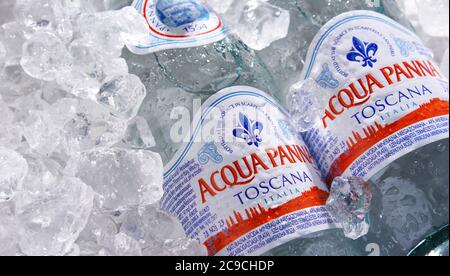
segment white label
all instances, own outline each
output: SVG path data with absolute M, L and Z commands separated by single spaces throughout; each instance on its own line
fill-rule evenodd
M 259 255 L 290 240 L 315 232 L 335 227 L 332 219 L 324 206 L 329 194 L 327 186 L 322 182 L 319 172 L 304 142 L 295 132 L 289 122 L 288 115 L 278 103 L 264 92 L 250 87 L 233 87 L 221 91 L 214 95 L 203 105 L 199 122 L 193 124 L 193 132 L 189 141 L 182 147 L 174 160 L 167 165 L 164 177 L 164 195 L 161 206 L 180 220 L 188 236 L 199 241 L 206 246 L 210 255 L 234 256 L 239 255 Z
M 311 46 L 303 75 L 303 79 L 313 79 L 323 89 L 319 92 L 326 98 L 326 106 L 314 129 L 304 135 L 305 141 L 328 181 L 339 175 L 364 177 L 367 181 L 381 169 L 396 159 L 424 145 L 449 137 L 449 129 L 448 82 L 432 60 L 433 56 L 432 52 L 426 48 L 415 34 L 387 17 L 377 13 L 365 11 L 357 11 L 343 14 L 333 19 L 319 32 Z
M 134 0 L 133 7 L 145 17 L 149 27 L 149 37 L 139 45 L 133 46 L 130 50 L 136 54 L 146 54 L 162 50 L 178 48 L 187 48 L 200 46 L 220 41 L 226 37 L 227 29 L 220 18 L 213 12 L 196 0 Z

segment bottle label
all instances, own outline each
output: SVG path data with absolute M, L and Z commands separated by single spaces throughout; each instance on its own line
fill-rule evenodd
M 335 228 L 334 222 L 325 206 L 329 193 L 327 186 L 321 180 L 319 171 L 300 135 L 295 132 L 290 124 L 286 111 L 273 99 L 262 91 L 249 87 L 231 87 L 217 93 L 205 102 L 194 123 L 189 141 L 182 147 L 175 158 L 166 166 L 164 178 L 164 196 L 162 200 L 162 208 L 177 217 L 182 224 L 188 237 L 196 239 L 208 249 L 209 255 L 233 256 L 246 255 L 259 255 L 290 240 L 322 230 Z
M 303 75 L 303 79 L 313 80 L 321 88 L 313 93 L 322 93 L 324 101 L 322 114 L 312 129 L 302 136 L 328 182 L 337 176 L 358 176 L 367 180 L 394 160 L 424 145 L 449 137 L 449 126 L 448 81 L 433 61 L 433 54 L 420 40 L 416 35 L 396 22 L 379 13 L 364 11 L 357 11 L 343 14 L 333 19 L 323 27 L 311 45 Z
M 138 45 L 132 46 L 130 50 L 136 54 L 146 54 L 158 51 L 177 48 L 187 48 L 200 46 L 216 42 L 225 38 L 228 30 L 219 17 L 200 2 L 196 0 L 134 0 L 133 7 L 144 16 L 148 24 L 149 30 L 149 36 Z

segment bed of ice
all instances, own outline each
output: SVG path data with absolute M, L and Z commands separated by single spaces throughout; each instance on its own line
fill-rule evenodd
M 151 151 L 154 142 L 151 126 L 136 114 L 147 92 L 138 77 L 128 73 L 127 63 L 121 57 L 122 47 L 142 38 L 147 32 L 146 21 L 131 7 L 111 11 L 111 0 L 0 0 L 0 245 L 0 255 L 205 255 L 205 250 L 197 242 L 186 238 L 180 225 L 175 219 L 158 208 L 162 192 L 162 180 L 163 164 L 159 155 Z M 207 0 L 208 5 L 212 6 L 250 47 L 261 50 L 287 35 L 290 21 L 287 11 L 271 2 L 262 0 Z M 448 26 L 437 19 L 436 12 L 448 18 L 448 0 L 399 0 L 421 36 L 437 53 L 448 76 Z M 273 23 L 280 27 L 275 33 L 272 28 Z

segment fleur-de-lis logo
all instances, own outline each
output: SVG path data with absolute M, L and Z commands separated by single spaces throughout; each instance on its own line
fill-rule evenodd
M 339 81 L 335 79 L 327 63 L 323 64 L 321 73 L 320 74 L 316 80 L 317 84 L 321 87 L 326 89 L 329 88 L 335 89 L 336 88 L 339 86 Z
M 375 56 L 378 50 L 378 45 L 374 43 L 370 43 L 364 42 L 357 38 L 358 37 L 353 37 L 353 46 L 349 53 L 347 55 L 347 59 L 350 61 L 361 63 L 363 67 L 367 67 L 368 66 L 373 67 L 374 63 L 378 62 Z
M 258 148 L 262 140 L 260 136 L 263 130 L 263 124 L 255 120 L 256 121 L 249 120 L 244 114 L 240 113 L 239 116 L 239 123 L 238 127 L 233 130 L 233 135 L 237 138 L 245 140 L 249 146 L 255 145 Z

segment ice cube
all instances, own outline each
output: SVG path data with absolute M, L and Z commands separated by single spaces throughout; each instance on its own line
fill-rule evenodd
M 176 219 L 159 208 L 158 204 L 153 204 L 151 205 L 143 206 L 139 208 L 131 208 L 124 213 L 121 231 L 134 238 L 142 242 L 144 248 L 152 244 L 150 243 L 163 241 L 166 239 L 176 239 L 186 237 L 180 223 Z
M 94 0 L 96 1 L 88 0 L 60 0 L 65 15 L 69 18 L 73 18 L 78 16 L 83 13 L 92 13 L 104 11 L 109 7 L 111 0 Z
M 0 202 L 0 245 L 1 243 L 0 250 L 0 256 L 13 256 L 19 254 L 18 244 L 21 231 L 16 219 L 14 217 L 12 204 L 9 202 Z
M 125 136 L 121 141 L 128 147 L 136 149 L 148 149 L 154 147 L 156 144 L 155 139 L 149 126 L 147 120 L 140 116 L 137 116 L 130 121 Z
M 29 37 L 38 32 L 44 31 L 53 33 L 63 40 L 66 41 L 70 41 L 73 35 L 73 31 L 71 21 L 66 15 L 66 10 L 63 6 L 61 1 L 43 0 L 17 0 L 14 12 L 17 21 L 21 23 L 24 27 L 24 31 L 27 37 Z
M 9 107 L 3 100 L 1 94 L 0 97 L 0 117 L 2 120 L 2 124 L 9 124 L 13 122 L 14 118 L 14 116 Z
M 24 232 L 19 243 L 21 251 L 25 254 L 30 256 L 39 255 L 51 256 L 56 255 L 64 255 L 70 252 L 77 238 L 86 225 L 93 205 L 94 193 L 92 189 L 76 178 L 65 177 L 55 183 L 51 192 L 37 196 L 28 194 L 26 191 L 16 199 L 16 212 Z
M 80 254 L 84 256 L 92 256 L 99 255 L 100 251 L 106 248 L 112 248 L 114 244 L 114 238 L 118 233 L 118 227 L 115 223 L 111 216 L 107 212 L 103 212 L 95 205 L 87 224 L 85 228 L 81 233 L 76 243 L 80 249 Z
M 143 251 L 143 254 L 149 256 L 197 256 L 206 255 L 206 251 L 204 247 L 197 242 L 187 238 L 181 225 L 178 220 L 160 209 L 156 203 L 152 205 L 145 206 L 138 208 L 133 208 L 124 213 L 121 231 L 139 242 Z
M 215 12 L 222 14 L 227 12 L 230 9 L 232 4 L 233 4 L 234 0 L 201 0 L 203 1 L 205 5 L 207 5 L 212 8 Z
M 114 247 L 113 249 L 114 255 L 119 256 L 140 256 L 142 255 L 142 251 L 139 242 L 130 237 L 123 233 L 118 233 L 114 238 Z
M 26 177 L 23 182 L 22 190 L 26 191 L 35 195 L 46 193 L 50 193 L 54 187 L 55 183 L 62 177 L 61 173 L 62 169 L 60 165 L 54 160 L 50 158 L 32 152 L 23 155 L 28 165 L 28 172 Z
M 288 11 L 261 0 L 240 1 L 236 0 L 233 3 L 222 16 L 225 20 L 245 43 L 252 48 L 256 50 L 261 50 L 267 47 L 274 41 L 284 38 L 288 33 L 290 21 L 290 15 Z M 217 10 L 223 10 L 223 6 L 219 5 Z M 275 27 L 277 31 L 273 31 Z
M 125 59 L 107 56 L 102 51 L 102 49 L 98 49 L 92 45 L 89 45 L 90 41 L 86 39 L 81 38 L 73 41 L 72 42 L 69 47 L 69 51 L 73 58 L 73 62 L 72 71 L 67 75 L 60 75 L 57 81 L 63 88 L 79 98 L 96 100 L 96 96 L 100 89 L 102 84 L 106 79 L 122 75 L 128 75 L 128 68 Z
M 78 32 L 81 37 L 91 46 L 102 52 L 103 55 L 116 57 L 120 56 L 123 48 L 125 44 L 133 45 L 137 45 L 148 36 L 148 26 L 143 16 L 138 13 L 133 7 L 126 7 L 121 10 L 115 11 L 110 11 L 93 14 L 84 14 L 77 20 Z
M 321 109 L 321 103 L 317 95 L 320 90 L 315 81 L 311 79 L 307 79 L 307 80 L 299 82 L 293 85 L 290 89 L 287 100 L 288 107 L 290 111 L 294 125 L 299 132 L 303 132 L 308 130 L 313 127 L 320 115 Z
M 1 95 L 0 96 L 0 117 L 2 121 L 0 125 L 0 145 L 10 149 L 17 149 L 22 141 L 22 137 L 23 131 L 21 127 L 17 125 L 14 121 L 14 115 L 7 104 L 3 102 Z
M 108 107 L 114 115 L 127 119 L 135 117 L 146 95 L 146 89 L 139 78 L 134 75 L 129 74 L 127 75 L 120 75 L 112 77 L 106 80 L 102 86 L 97 96 L 97 101 Z
M 26 74 L 20 64 L 20 57 L 15 58 L 8 58 L 2 73 L 0 76 L 0 92 L 5 102 L 11 103 L 19 99 L 20 97 L 32 94 L 33 93 L 39 91 L 42 85 L 42 81 L 35 79 Z
M 340 177 L 336 177 L 331 185 L 330 196 L 327 202 L 327 207 L 332 215 L 343 228 L 345 236 L 355 240 L 367 234 L 370 227 L 368 214 L 369 214 L 372 197 L 370 186 L 367 182 L 362 179 L 354 177 L 348 178 Z
M 25 42 L 25 38 L 23 32 L 22 27 L 19 23 L 15 22 L 9 22 L 0 26 L 0 39 L 4 45 L 6 53 L 7 58 L 14 58 L 22 55 L 22 46 Z
M 17 192 L 21 188 L 28 171 L 28 166 L 26 161 L 20 154 L 16 152 L 0 146 L 0 202 L 5 201 L 11 200 Z
M 30 115 L 27 119 L 24 125 L 24 136 L 30 148 L 41 154 L 45 155 L 49 155 L 55 151 L 61 140 L 61 134 L 60 130 L 56 124 L 54 123 L 50 114 L 46 112 L 42 111 L 32 111 Z
M 120 141 L 126 130 L 127 122 L 112 115 L 108 108 L 100 105 L 94 101 L 65 98 L 51 106 L 50 113 L 50 121 L 55 122 L 61 131 L 62 139 L 62 145 L 68 155 L 97 148 L 108 148 Z
M 42 87 L 41 99 L 47 103 L 51 105 L 64 98 L 68 97 L 68 93 L 58 85 L 54 82 L 45 82 Z
M 68 52 L 64 43 L 55 35 L 47 32 L 34 34 L 23 46 L 23 55 L 20 63 L 27 74 L 35 78 L 47 81 L 51 81 L 56 79 L 57 74 L 64 74 L 70 70 L 70 66 L 72 62 L 72 58 Z
M 162 195 L 162 177 L 163 165 L 160 157 L 158 154 L 142 150 L 129 150 L 113 148 L 112 149 L 96 150 L 75 155 L 70 159 L 65 170 L 66 174 L 78 177 L 93 188 L 95 192 L 99 195 L 101 208 L 105 210 L 118 210 L 126 208 L 130 206 L 139 205 L 151 204 L 159 200 Z

